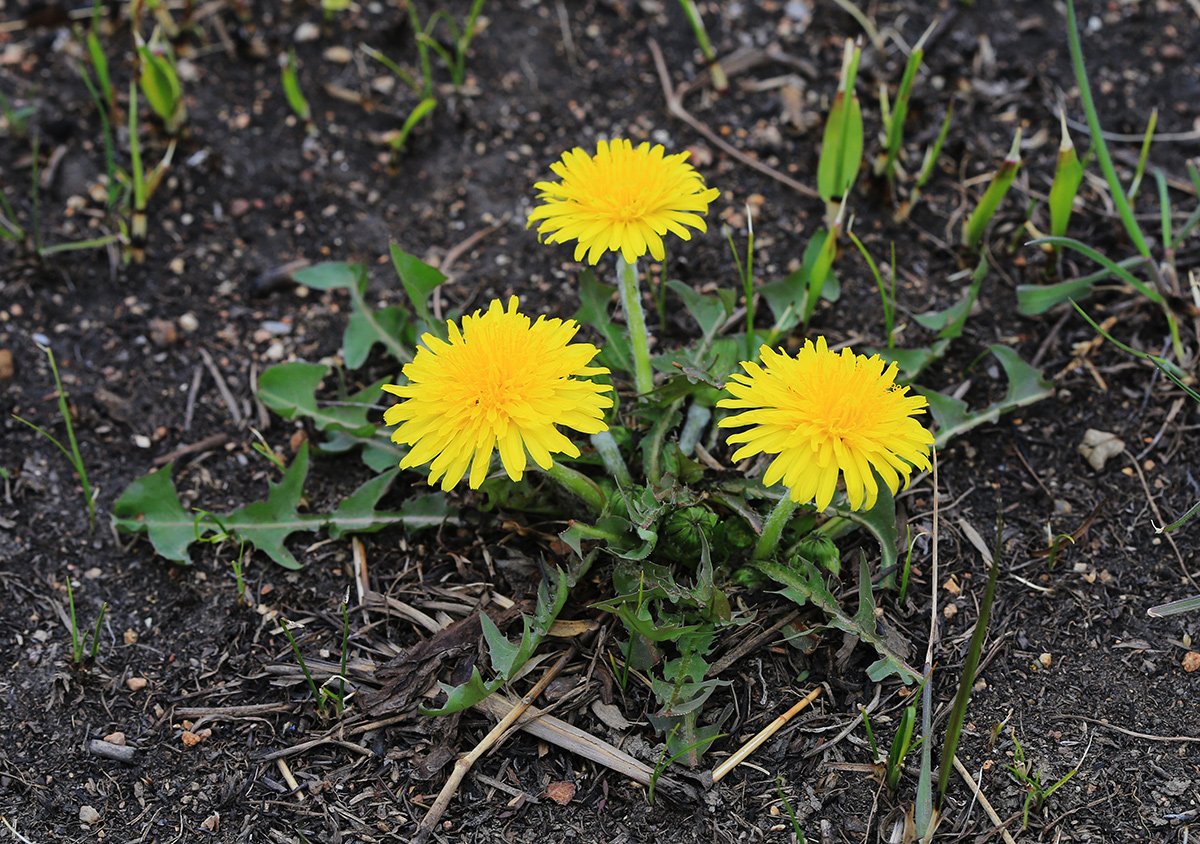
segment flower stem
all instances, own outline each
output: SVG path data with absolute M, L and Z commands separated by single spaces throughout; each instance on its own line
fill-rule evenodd
M 591 435 L 591 441 L 604 464 L 607 471 L 619 487 L 626 488 L 632 486 L 633 480 L 630 472 L 620 453 L 619 448 L 610 430 L 607 429 Z
M 607 497 L 596 483 L 582 474 L 558 462 L 554 462 L 549 469 L 539 469 L 548 477 L 556 482 L 567 491 L 581 499 L 594 511 L 598 514 L 602 513 L 607 505 Z
M 653 372 L 651 366 L 649 352 L 649 335 L 646 325 L 644 311 L 641 302 L 638 271 L 636 261 L 629 263 L 619 253 L 617 259 L 620 300 L 625 313 L 629 331 L 634 365 L 634 379 L 639 398 L 643 398 L 653 391 Z
M 753 556 L 753 560 L 767 560 L 773 555 L 777 547 L 784 528 L 799 504 L 792 500 L 788 491 L 783 496 L 775 507 L 764 525 L 763 532 L 756 545 Z

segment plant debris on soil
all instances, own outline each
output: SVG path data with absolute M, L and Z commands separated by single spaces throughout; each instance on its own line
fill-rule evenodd
M 418 59 L 403 3 L 365 2 L 327 15 L 316 2 L 192 3 L 193 23 L 175 42 L 189 118 L 151 206 L 145 263 L 123 263 L 118 244 L 38 256 L 27 243 L 0 240 L 0 839 L 32 842 L 409 841 L 459 755 L 475 746 L 511 702 L 430 718 L 437 681 L 464 682 L 480 653 L 480 609 L 503 628 L 530 608 L 543 573 L 566 555 L 561 523 L 502 508 L 487 513 L 469 490 L 450 494 L 459 520 L 422 530 L 388 529 L 356 538 L 300 533 L 287 542 L 300 571 L 246 555 L 246 601 L 238 601 L 230 543 L 193 546 L 190 566 L 159 559 L 150 544 L 110 529 L 114 503 L 130 482 L 170 463 L 183 506 L 221 514 L 264 498 L 279 474 L 253 447 L 259 435 L 285 464 L 307 453 L 308 428 L 272 415 L 255 397 L 260 374 L 281 361 L 337 362 L 350 299 L 294 283 L 299 268 L 327 260 L 368 263 L 373 307 L 404 301 L 388 255 L 392 242 L 450 276 L 437 295 L 464 313 L 517 293 L 525 312 L 567 318 L 577 311 L 579 265 L 524 227 L 535 189 L 564 150 L 619 136 L 682 150 L 721 196 L 710 209 L 709 229 L 649 271 L 706 291 L 738 284 L 722 226 L 741 244 L 753 215 L 756 277 L 775 281 L 796 268 L 825 208 L 808 192 L 845 39 L 864 32 L 842 4 L 821 0 L 699 3 L 732 88 L 715 95 L 692 33 L 675 0 L 488 0 L 457 91 L 439 69 L 439 105 L 396 158 L 381 138 L 404 122 L 417 97 L 359 49 L 363 43 L 411 69 Z M 879 598 L 876 614 L 890 645 L 919 665 L 937 596 L 933 741 L 938 744 L 978 612 L 999 508 L 1003 510 L 1001 579 L 958 757 L 978 789 L 953 776 L 939 839 L 1183 842 L 1200 817 L 1200 614 L 1149 618 L 1147 608 L 1198 593 L 1197 526 L 1156 534 L 1197 502 L 1197 406 L 1151 366 L 1101 341 L 1067 303 L 1035 318 L 1017 314 L 1016 284 L 1039 284 L 1054 268 L 1022 226 L 1053 177 L 1061 107 L 1081 151 L 1089 147 L 1059 4 L 877 1 L 861 4 L 882 45 L 866 44 L 858 82 L 867 123 L 867 165 L 850 200 L 855 231 L 878 262 L 896 260 L 899 346 L 926 346 L 933 337 L 910 318 L 957 301 L 961 225 L 1021 126 L 1024 165 L 987 238 L 990 269 L 962 336 L 919 382 L 982 407 L 1004 395 L 1005 377 L 987 347 L 1006 344 L 1053 382 L 1053 396 L 967 431 L 939 451 L 937 482 L 924 475 L 897 499 L 915 548 L 908 599 Z M 528 723 L 473 766 L 434 833 L 437 841 L 733 842 L 793 840 L 792 813 L 809 841 L 895 841 L 916 794 L 915 754 L 894 795 L 881 786 L 859 711 L 866 706 L 883 752 L 914 687 L 866 677 L 872 649 L 822 625 L 824 616 L 767 592 L 732 590 L 732 600 L 756 619 L 717 645 L 722 684 L 704 710 L 723 732 L 696 769 L 671 764 L 651 800 L 637 777 L 567 750 Z M 21 223 L 49 246 L 107 236 L 101 115 L 80 76 L 89 8 L 0 0 L 0 90 L 8 104 L 0 140 L 0 187 Z M 1181 220 L 1198 202 L 1184 165 L 1200 151 L 1200 12 L 1184 0 L 1079 3 L 1084 53 L 1119 169 L 1131 178 L 1151 108 L 1159 108 L 1151 164 L 1164 170 Z M 654 770 L 664 751 L 646 716 L 655 698 L 641 683 L 617 684 L 609 654 L 614 619 L 591 607 L 612 589 L 600 566 L 574 588 L 559 635 L 514 694 L 522 694 L 571 643 L 577 651 L 534 705 L 562 724 Z M 903 167 L 914 172 L 953 100 L 954 120 L 938 166 L 906 223 L 895 223 L 885 186 L 867 173 L 879 146 L 879 85 L 896 89 L 910 45 L 935 21 L 910 107 Z M 819 305 L 809 331 L 864 350 L 884 345 L 883 311 L 868 266 L 849 248 L 837 258 L 840 299 Z M 1114 285 L 1085 304 L 1120 340 L 1157 355 L 1169 338 L 1161 311 Z M 54 349 L 101 521 L 90 533 L 79 481 L 59 450 L 13 415 L 66 437 L 43 344 Z M 1116 259 L 1133 254 L 1091 166 L 1071 234 Z M 313 457 L 302 509 L 326 513 L 373 475 L 357 459 Z M 342 599 L 349 594 L 348 712 L 319 711 L 280 625 L 287 624 L 318 685 L 341 671 Z M 703 775 L 815 687 L 822 694 L 716 786 Z M 125 4 L 100 4 L 116 90 L 127 91 L 132 41 Z M 278 59 L 292 47 L 316 132 L 310 134 L 285 100 Z M 72 665 L 67 582 L 83 634 L 104 611 L 96 660 Z M 1021 764 L 1046 787 L 1078 770 L 1022 824 L 1028 790 L 1006 767 Z M 1078 449 L 1091 429 L 1121 441 L 1107 461 L 1088 462 Z M 692 330 L 670 301 L 657 343 L 670 349 Z M 343 387 L 352 391 L 397 371 L 378 353 Z M 411 471 L 382 501 L 392 511 L 428 486 Z M 148 163 L 160 159 L 168 143 L 158 128 L 143 138 Z M 467 0 L 414 1 L 464 19 Z M 847 566 L 840 600 L 855 608 L 857 564 Z M 1175 256 L 1185 272 L 1200 258 L 1192 235 Z M 1096 267 L 1066 254 L 1062 277 L 1084 276 Z

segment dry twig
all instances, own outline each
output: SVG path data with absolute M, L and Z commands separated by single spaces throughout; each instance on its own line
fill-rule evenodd
M 418 827 L 411 844 L 424 844 L 444 813 L 462 781 L 470 769 L 522 715 L 576 653 L 573 644 L 567 650 L 510 712 L 468 753 L 458 760 L 437 798 Z
M 780 172 L 761 161 L 750 156 L 728 143 L 715 132 L 687 111 L 676 92 L 671 86 L 670 78 L 661 50 L 654 39 L 650 39 L 648 43 L 660 78 L 669 113 L 673 116 L 685 122 L 720 149 L 740 162 L 776 180 L 803 195 L 813 198 L 819 198 L 817 191 Z
M 996 812 L 982 792 L 979 785 L 975 781 L 969 772 L 955 756 L 952 761 L 955 768 L 971 790 L 1001 835 L 1006 844 L 1017 844 L 1007 829 Z
M 214 379 L 221 397 L 229 412 L 235 426 L 239 428 L 243 426 L 243 418 L 240 410 L 223 376 L 210 353 L 204 347 L 199 347 L 199 352 L 207 368 Z
M 1163 517 L 1151 492 L 1140 464 L 1137 459 L 1126 451 L 1125 453 L 1138 476 L 1146 496 L 1147 501 L 1158 523 L 1165 525 L 1170 524 Z M 1164 535 L 1174 551 L 1185 578 L 1194 590 L 1200 590 L 1200 586 L 1192 576 L 1182 555 L 1174 539 L 1169 532 Z
M 714 784 L 718 782 L 747 758 L 752 753 L 804 708 L 810 704 L 819 694 L 822 689 L 818 686 L 809 693 L 790 709 L 762 730 L 729 758 L 714 769 L 712 776 L 712 780 Z

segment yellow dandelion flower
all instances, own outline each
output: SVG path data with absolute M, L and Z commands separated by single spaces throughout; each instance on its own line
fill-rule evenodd
M 665 257 L 662 235 L 671 232 L 688 241 L 692 235 L 689 226 L 703 232 L 707 230 L 702 216 L 720 191 L 705 188 L 703 179 L 687 161 L 688 153 L 665 155 L 663 146 L 644 143 L 635 148 L 629 140 L 599 141 L 595 157 L 578 147 L 566 153 L 550 168 L 562 181 L 535 183 L 544 204 L 535 207 L 527 220 L 530 226 L 541 219 L 538 233 L 550 243 L 577 241 L 573 260 L 580 261 L 585 253 L 593 266 L 606 251 L 620 252 L 629 265 L 648 252 L 659 261 Z
M 536 322 L 517 312 L 518 298 L 513 296 L 506 310 L 494 299 L 485 313 L 463 316 L 461 329 L 453 322 L 448 323 L 449 342 L 426 333 L 413 361 L 402 368 L 408 384 L 383 386 L 384 390 L 405 399 L 384 412 L 385 424 L 399 426 L 390 439 L 413 446 L 399 465 L 405 469 L 430 463 L 429 482 L 449 491 L 470 469 L 469 484 L 474 490 L 485 480 L 494 449 L 498 450 L 508 477 L 520 481 L 527 464 L 527 452 L 542 469 L 550 469 L 554 452 L 579 457 L 579 449 L 555 427 L 559 424 L 587 434 L 604 431 L 603 409 L 612 405 L 608 386 L 582 378 L 609 372 L 604 368 L 587 365 L 599 351 L 594 345 L 570 342 L 580 326 L 573 320 L 538 318 Z
M 934 436 L 912 416 L 927 407 L 927 400 L 895 384 L 896 364 L 887 365 L 877 356 L 856 355 L 848 348 L 831 353 L 823 336 L 815 344 L 808 340 L 795 357 L 762 346 L 762 364 L 742 362 L 746 374 L 735 374 L 725 388 L 734 397 L 721 400 L 717 406 L 746 410 L 719 422 L 721 427 L 752 427 L 729 436 L 729 443 L 744 443 L 733 456 L 736 461 L 759 453 L 777 454 L 762 479 L 768 487 L 781 480 L 790 488 L 790 500 L 799 503 L 814 501 L 819 510 L 829 506 L 841 473 L 850 505 L 855 510 L 872 508 L 877 497 L 876 471 L 894 493 L 908 483 L 913 467 L 930 468 L 928 454 Z

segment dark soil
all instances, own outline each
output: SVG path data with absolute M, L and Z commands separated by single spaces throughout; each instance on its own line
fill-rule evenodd
M 415 715 L 355 733 L 367 719 L 353 707 L 342 725 L 318 714 L 277 625 L 280 616 L 307 623 L 300 644 L 312 662 L 338 659 L 341 597 L 352 582 L 351 545 L 314 538 L 291 546 L 306 568 L 293 574 L 257 557 L 247 562 L 251 608 L 238 603 L 227 547 L 197 546 L 191 567 L 173 567 L 109 527 L 112 502 L 163 455 L 222 434 L 224 441 L 178 458 L 174 478 L 186 505 L 222 512 L 263 497 L 273 470 L 252 448 L 252 427 L 289 458 L 303 437 L 254 401 L 256 375 L 275 362 L 337 356 L 349 300 L 297 287 L 287 276 L 295 261 L 362 260 L 372 266 L 371 302 L 402 301 L 387 255 L 390 241 L 436 264 L 454 256 L 442 298 L 465 311 L 517 292 L 526 312 L 570 317 L 579 306 L 569 249 L 540 245 L 524 225 L 536 182 L 565 149 L 620 135 L 686 150 L 721 196 L 710 212 L 710 232 L 674 249 L 666 274 L 699 287 L 736 284 L 720 221 L 741 241 L 752 205 L 759 280 L 782 278 L 821 223 L 822 204 L 739 162 L 668 112 L 648 41 L 660 46 L 674 85 L 704 68 L 677 4 L 668 0 L 492 0 L 468 60 L 465 90 L 447 94 L 393 171 L 377 136 L 399 126 L 416 99 L 356 49 L 362 41 L 413 69 L 417 58 L 402 6 L 371 1 L 331 17 L 311 3 L 207 4 L 180 42 L 190 122 L 151 206 L 147 262 L 136 266 L 101 248 L 36 258 L 26 244 L 0 242 L 0 365 L 0 535 L 0 813 L 11 841 L 407 841 L 450 770 L 442 762 L 473 747 L 493 723 L 477 712 L 440 720 Z M 1059 107 L 1083 123 L 1057 3 L 963 3 L 871 2 L 888 48 L 865 50 L 859 85 L 874 157 L 880 81 L 895 89 L 905 61 L 891 34 L 911 45 L 936 16 L 908 127 L 907 169 L 915 171 L 952 98 L 957 111 L 941 163 L 908 224 L 894 224 L 881 186 L 864 176 L 851 202 L 858 232 L 877 261 L 896 248 L 900 320 L 956 300 L 959 226 L 1021 125 L 1026 163 L 989 236 L 992 269 L 963 339 L 920 382 L 981 405 L 1004 394 L 1003 374 L 982 355 L 990 343 L 1009 344 L 1056 383 L 1055 396 L 962 435 L 939 454 L 939 568 L 932 580 L 930 542 L 918 542 L 908 601 L 880 594 L 881 621 L 921 664 L 937 592 L 934 697 L 945 717 L 977 616 L 999 504 L 1004 511 L 1002 572 L 985 655 L 958 755 L 1012 836 L 1043 841 L 1185 841 L 1200 800 L 1200 675 L 1183 669 L 1200 615 L 1148 618 L 1146 608 L 1197 593 L 1196 527 L 1154 535 L 1200 497 L 1192 463 L 1198 410 L 1150 367 L 1092 339 L 1096 333 L 1064 306 L 1036 319 L 1017 316 L 1015 284 L 1038 282 L 1048 263 L 1018 228 L 1053 176 Z M 857 708 L 875 702 L 873 728 L 885 749 L 909 689 L 866 679 L 867 650 L 830 633 L 807 655 L 774 640 L 737 662 L 707 706 L 729 733 L 704 760 L 717 762 L 818 683 L 823 696 L 724 781 L 695 800 L 669 795 L 651 806 L 641 786 L 519 732 L 474 767 L 436 835 L 443 841 L 791 841 L 777 780 L 809 841 L 888 841 L 914 801 L 916 760 L 892 796 L 863 767 L 871 758 Z M 61 8 L 0 0 L 0 90 L 11 105 L 36 105 L 28 133 L 0 132 L 0 184 L 22 226 L 33 230 L 33 132 L 39 136 L 41 239 L 53 245 L 111 233 L 94 187 L 105 166 L 99 115 L 76 70 L 84 54 Z M 804 184 L 814 185 L 822 122 L 853 18 L 826 0 L 702 3 L 717 51 L 770 51 L 720 98 L 702 86 L 684 105 L 717 135 Z M 1200 30 L 1193 5 L 1179 0 L 1079 3 L 1089 69 L 1107 131 L 1140 136 L 1155 105 L 1161 141 L 1150 157 L 1172 180 L 1177 222 L 1195 207 L 1184 164 L 1200 150 Z M 464 525 L 409 535 L 390 530 L 362 538 L 373 589 L 452 621 L 494 595 L 529 598 L 558 527 L 515 514 L 480 513 L 476 496 L 457 493 Z M 592 638 L 565 673 L 582 681 L 554 714 L 654 764 L 659 754 L 643 687 L 613 688 L 600 640 Z M 879 298 L 864 262 L 850 249 L 838 261 L 842 299 L 819 307 L 811 331 L 866 348 L 884 341 Z M 373 670 L 428 633 L 377 608 L 353 611 L 352 650 L 363 695 L 379 683 Z M 59 362 L 101 523 L 89 534 L 79 481 L 56 448 L 12 417 L 14 413 L 63 437 L 51 373 L 35 342 L 50 343 Z M 1107 292 L 1088 304 L 1126 342 L 1160 353 L 1168 333 L 1161 313 L 1129 292 Z M 1086 184 L 1072 234 L 1113 256 L 1133 255 L 1099 182 Z M 939 835 L 946 840 L 999 840 L 993 823 L 956 773 Z M 306 491 L 313 508 L 327 506 L 369 477 L 357 460 L 318 460 Z M 278 56 L 294 44 L 318 133 L 308 139 L 280 90 Z M 107 606 L 96 663 L 72 667 L 67 579 L 84 629 Z M 1017 744 L 1045 787 L 1079 770 L 1021 825 L 1027 791 L 1008 772 Z M 103 36 L 119 91 L 127 91 L 131 39 L 125 6 Z M 1097 473 L 1076 451 L 1088 428 L 1116 433 L 1128 448 Z M 901 498 L 913 534 L 934 531 L 932 479 L 924 478 Z M 734 593 L 767 628 L 789 610 L 768 595 Z M 579 589 L 566 616 L 585 619 L 607 583 L 601 572 Z M 1083 525 L 1095 508 L 1095 519 L 1052 567 L 1035 552 Z M 123 732 L 131 763 L 95 756 L 90 742 Z M 589 704 L 610 697 L 633 727 L 612 731 Z M 682 342 L 691 329 L 681 319 L 653 327 L 663 347 Z M 380 357 L 347 378 L 363 385 L 392 371 Z M 1147 174 L 1139 208 L 1155 231 L 1154 180 Z M 166 141 L 157 130 L 143 135 L 148 163 L 161 158 Z M 1139 143 L 1113 142 L 1128 181 Z M 548 783 L 577 785 L 567 806 L 547 798 Z M 932 339 L 911 323 L 899 344 L 914 347 Z M 1195 266 L 1194 238 L 1178 251 L 1182 274 Z M 327 736 L 285 757 L 293 790 L 274 754 Z M 467 0 L 440 2 L 460 20 Z M 226 405 L 205 353 L 234 400 Z M 1068 278 L 1094 269 L 1067 260 Z

